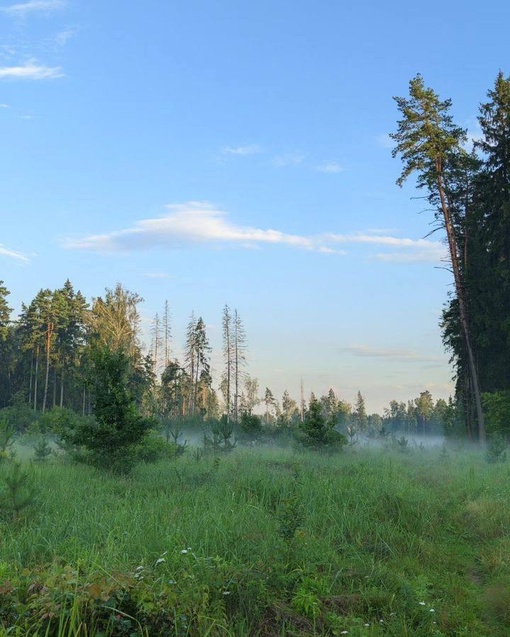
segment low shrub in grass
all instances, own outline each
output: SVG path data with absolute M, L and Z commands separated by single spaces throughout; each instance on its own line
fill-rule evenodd
M 133 449 L 134 455 L 137 461 L 148 463 L 152 463 L 161 460 L 168 459 L 172 459 L 182 454 L 181 450 L 183 446 L 172 442 L 168 442 L 157 433 L 153 433 L 145 438 L 137 445 Z

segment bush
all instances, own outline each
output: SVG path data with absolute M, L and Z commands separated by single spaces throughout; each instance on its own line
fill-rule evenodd
M 158 435 L 151 435 L 147 437 L 140 443 L 134 447 L 134 453 L 137 461 L 148 463 L 152 463 L 159 460 L 175 458 L 179 453 L 179 445 L 167 441 Z
M 502 436 L 510 434 L 510 390 L 502 391 L 488 393 L 484 393 L 482 396 L 484 410 L 486 418 L 486 426 L 488 434 L 498 434 Z
M 297 435 L 298 443 L 307 448 L 320 451 L 337 451 L 347 444 L 347 438 L 335 429 L 336 423 L 333 419 L 327 419 L 322 412 L 322 407 L 319 401 L 313 395 L 303 421 L 299 426 L 299 431 Z
M 15 433 L 20 434 L 24 433 L 32 428 L 37 418 L 37 414 L 27 404 L 19 402 L 12 406 L 2 409 L 0 413 L 1 418 L 6 420 L 14 429 Z
M 220 452 L 227 453 L 231 451 L 235 448 L 237 441 L 234 436 L 234 426 L 231 421 L 227 421 L 226 417 L 222 417 L 219 421 L 212 421 L 210 426 L 211 430 L 211 438 L 204 434 L 204 450 L 216 453 Z
M 80 453 L 75 457 L 101 469 L 116 473 L 128 473 L 137 461 L 136 447 L 142 443 L 147 435 L 152 424 L 150 420 L 142 417 L 137 410 L 135 398 L 128 388 L 130 360 L 122 350 L 113 351 L 106 347 L 97 347 L 91 352 L 91 368 L 88 381 L 93 397 L 93 419 L 84 420 L 61 434 L 64 441 L 81 449 Z

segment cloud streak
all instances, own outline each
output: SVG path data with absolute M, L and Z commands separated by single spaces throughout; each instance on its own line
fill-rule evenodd
M 289 153 L 281 154 L 277 155 L 272 158 L 272 164 L 279 168 L 291 166 L 296 166 L 302 163 L 305 158 L 305 154 L 298 152 Z
M 285 233 L 274 229 L 263 229 L 247 226 L 239 226 L 229 222 L 226 213 L 205 202 L 189 202 L 185 204 L 171 205 L 167 206 L 168 213 L 160 218 L 142 220 L 136 223 L 135 227 L 100 235 L 95 235 L 79 240 L 69 240 L 65 242 L 66 247 L 76 249 L 85 249 L 108 252 L 122 252 L 154 247 L 169 248 L 177 248 L 189 244 L 235 245 L 242 247 L 255 247 L 264 244 L 281 244 L 308 250 L 330 250 L 315 238 Z
M 0 256 L 4 256 L 24 263 L 29 263 L 29 258 L 19 252 L 7 249 L 0 243 Z
M 65 76 L 64 75 L 60 67 L 51 67 L 39 65 L 31 61 L 30 61 L 22 65 L 16 66 L 0 67 L 0 79 L 35 80 L 43 80 L 59 78 Z
M 372 347 L 365 345 L 355 345 L 341 348 L 340 349 L 341 352 L 364 358 L 379 359 L 387 360 L 404 363 L 427 363 L 444 364 L 444 360 L 439 357 L 425 355 L 415 350 L 400 348 L 382 348 Z
M 223 155 L 248 156 L 261 153 L 262 149 L 258 145 L 254 144 L 244 145 L 234 147 L 228 146 L 223 147 L 221 151 Z
M 316 170 L 323 173 L 330 174 L 338 174 L 344 170 L 341 164 L 337 162 L 330 161 L 326 161 L 316 166 Z
M 416 240 L 376 234 L 361 233 L 352 235 L 332 234 L 324 235 L 327 240 L 332 243 L 369 244 L 391 248 L 395 248 L 400 251 L 394 252 L 379 253 L 373 256 L 374 259 L 387 262 L 402 263 L 432 262 L 436 263 L 444 260 L 447 255 L 445 246 L 440 242 L 423 239 Z
M 21 17 L 31 13 L 42 12 L 46 12 L 64 9 L 67 3 L 66 0 L 31 0 L 27 2 L 18 3 L 2 8 L 1 11 L 9 15 Z
M 264 245 L 281 245 L 303 250 L 334 254 L 347 254 L 343 247 L 348 245 L 363 244 L 387 247 L 400 251 L 374 256 L 387 261 L 396 261 L 399 254 L 402 262 L 423 261 L 438 261 L 438 255 L 443 248 L 441 244 L 432 241 L 363 234 L 344 235 L 329 233 L 308 236 L 292 234 L 273 229 L 266 229 L 237 225 L 229 220 L 227 213 L 207 202 L 192 201 L 182 204 L 175 204 L 166 206 L 167 213 L 158 218 L 143 219 L 135 223 L 133 227 L 81 238 L 69 238 L 64 241 L 64 246 L 69 249 L 94 251 L 107 253 L 130 252 L 155 248 L 174 249 L 196 245 L 209 245 L 213 247 L 228 247 L 254 248 Z

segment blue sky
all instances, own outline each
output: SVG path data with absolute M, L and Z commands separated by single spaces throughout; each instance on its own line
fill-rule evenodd
M 306 393 L 323 394 L 332 386 L 341 398 L 353 403 L 359 388 L 370 411 L 381 412 L 391 399 L 408 400 L 428 388 L 436 398 L 450 396 L 452 371 L 442 347 L 438 321 L 452 281 L 443 264 L 440 232 L 426 239 L 432 216 L 411 183 L 400 189 L 395 185 L 401 164 L 392 158 L 388 133 L 395 131 L 398 115 L 392 96 L 406 94 L 409 80 L 418 72 L 443 98 L 452 97 L 455 120 L 476 137 L 478 108 L 500 69 L 507 74 L 510 6 L 504 1 L 358 2 L 291 0 L 206 0 L 125 2 L 118 0 L 0 0 L 0 152 L 1 198 L 0 277 L 11 291 L 10 302 L 17 311 L 43 287 L 60 288 L 67 278 L 90 299 L 119 282 L 146 299 L 141 309 L 146 327 L 167 299 L 171 305 L 174 353 L 179 357 L 190 312 L 204 318 L 213 350 L 213 368 L 221 373 L 221 310 L 226 303 L 243 318 L 248 340 L 248 372 L 280 398 L 285 388 L 297 399 L 302 378 Z

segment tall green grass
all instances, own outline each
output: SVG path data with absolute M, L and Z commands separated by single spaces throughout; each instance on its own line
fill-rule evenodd
M 110 477 L 86 466 L 70 465 L 59 459 L 43 465 L 26 465 L 39 491 L 39 505 L 17 524 L 5 517 L 0 523 L 0 635 L 341 635 L 490 635 L 496 637 L 510 634 L 510 574 L 508 568 L 510 541 L 510 466 L 488 465 L 478 453 L 416 449 L 407 455 L 372 449 L 356 449 L 334 456 L 265 449 L 237 450 L 226 456 L 195 459 L 192 452 L 175 460 L 139 466 L 129 478 Z M 0 482 L 8 466 L 0 464 Z

